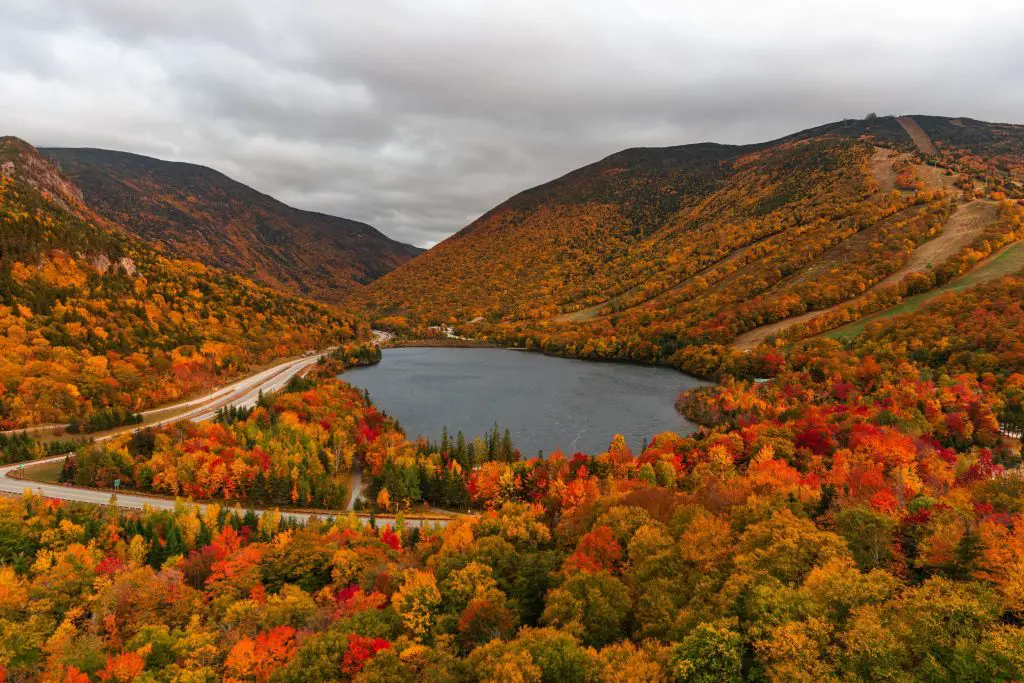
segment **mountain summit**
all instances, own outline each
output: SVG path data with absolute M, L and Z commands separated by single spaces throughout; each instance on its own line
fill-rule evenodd
M 209 168 L 194 164 L 164 161 L 130 153 L 88 148 L 48 148 L 39 151 L 58 163 L 62 172 L 81 189 L 86 203 L 98 213 L 150 241 L 165 245 L 172 253 L 241 274 L 283 291 L 332 302 L 411 259 L 422 250 L 390 239 L 366 223 L 293 208 Z

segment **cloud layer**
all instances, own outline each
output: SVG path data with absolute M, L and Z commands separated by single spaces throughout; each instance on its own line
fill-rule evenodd
M 867 113 L 928 113 L 1024 123 L 1024 4 L 1012 0 L 980 4 L 909 0 L 902 2 L 681 2 L 408 0 L 278 2 L 259 0 L 3 0 L 0 11 L 0 134 L 15 134 L 39 146 L 94 146 L 205 164 L 296 206 L 363 220 L 402 241 L 430 247 L 510 195 L 626 147 L 670 145 L 709 140 L 738 143 L 770 139 L 824 122 Z

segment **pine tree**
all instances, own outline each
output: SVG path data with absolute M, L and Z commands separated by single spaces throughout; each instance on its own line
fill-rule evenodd
M 952 577 L 958 579 L 968 579 L 976 567 L 978 558 L 983 554 L 985 547 L 981 536 L 976 528 L 970 528 L 964 533 L 956 547 Z
M 466 444 L 463 432 L 460 430 L 457 434 L 457 438 L 455 450 L 455 455 L 456 459 L 460 464 L 464 463 L 466 456 Z
M 503 436 L 501 445 L 502 459 L 506 462 L 512 462 L 514 458 L 514 450 L 510 430 L 506 428 Z

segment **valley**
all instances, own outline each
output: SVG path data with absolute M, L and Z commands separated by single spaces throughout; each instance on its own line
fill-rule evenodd
M 514 197 L 425 253 L 403 261 L 382 245 L 373 257 L 325 273 L 305 257 L 335 258 L 308 232 L 290 256 L 245 231 L 257 224 L 298 231 L 296 224 L 242 220 L 271 205 L 216 177 L 229 202 L 186 194 L 211 171 L 91 151 L 55 150 L 60 169 L 19 139 L 0 144 L 0 337 L 0 506 L 0 673 L 14 680 L 460 681 L 755 680 L 882 680 L 1013 680 L 1020 677 L 1024 492 L 1019 435 L 1024 427 L 1024 200 L 1018 183 L 1024 128 L 914 115 L 840 121 L 763 144 L 628 149 Z M 44 432 L 72 424 L 117 426 L 76 444 Z

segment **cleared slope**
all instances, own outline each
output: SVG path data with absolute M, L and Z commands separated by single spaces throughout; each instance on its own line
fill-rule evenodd
M 169 162 L 129 153 L 95 149 L 48 148 L 41 151 L 59 163 L 62 172 L 81 189 L 86 203 L 95 211 L 149 241 L 165 245 L 174 253 L 249 277 L 275 288 L 335 303 L 361 284 L 366 284 L 411 259 L 422 250 L 390 239 L 367 224 L 338 217 L 295 209 L 211 169 L 193 164 Z
M 853 300 L 843 301 L 825 309 L 811 311 L 750 330 L 736 337 L 732 345 L 741 350 L 749 350 L 771 337 L 795 326 L 815 319 L 827 313 L 833 312 L 857 299 L 862 299 L 883 289 L 896 286 L 911 273 L 927 273 L 954 256 L 962 249 L 968 246 L 998 219 L 998 203 L 985 200 L 974 200 L 959 207 L 944 225 L 938 235 L 923 243 L 911 252 L 904 265 L 868 289 L 861 295 Z
M 1024 242 L 1015 242 L 1004 247 L 986 259 L 970 272 L 942 286 L 906 299 L 898 305 L 823 334 L 828 338 L 843 339 L 859 336 L 870 324 L 908 313 L 915 312 L 930 302 L 945 294 L 958 292 L 999 280 L 1007 276 L 1024 276 Z
M 933 156 L 938 155 L 938 150 L 925 132 L 911 116 L 900 116 L 897 120 L 914 142 L 921 153 Z

